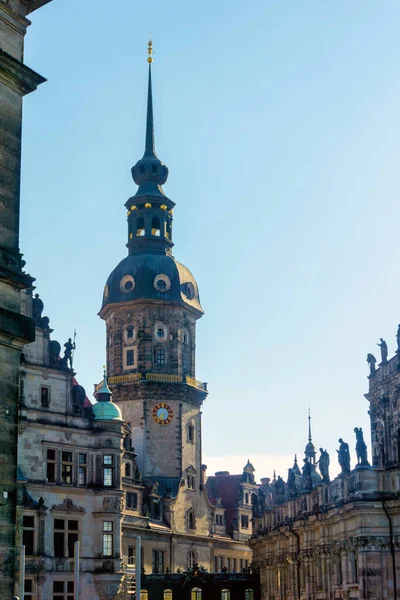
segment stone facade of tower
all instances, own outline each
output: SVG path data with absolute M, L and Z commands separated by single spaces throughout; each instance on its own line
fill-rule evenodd
M 207 385 L 196 379 L 196 323 L 203 314 L 197 283 L 191 272 L 174 258 L 172 250 L 173 201 L 166 196 L 162 187 L 168 176 L 168 169 L 158 158 L 155 150 L 150 56 L 147 118 L 144 155 L 132 169 L 132 176 L 139 189 L 126 203 L 128 228 L 128 254 L 111 273 L 106 282 L 100 314 L 106 325 L 108 381 L 115 401 L 132 432 L 132 441 L 137 457 L 138 472 L 133 474 L 130 466 L 123 481 L 127 499 L 123 524 L 123 555 L 133 556 L 136 536 L 140 534 L 143 544 L 143 559 L 146 573 L 186 571 L 198 563 L 211 572 L 225 570 L 237 573 L 250 567 L 251 554 L 246 542 L 251 534 L 252 494 L 257 491 L 252 471 L 244 470 L 243 475 L 206 477 L 206 466 L 202 465 L 201 428 L 201 406 L 207 395 Z M 137 502 L 135 485 L 143 486 L 142 505 Z
M 261 502 L 254 524 L 254 531 L 250 543 L 253 553 L 253 567 L 260 574 L 261 596 L 264 600 L 309 598 L 353 600 L 398 600 L 400 591 L 400 461 L 399 447 L 400 367 L 400 349 L 390 361 L 384 358 L 376 370 L 375 359 L 369 354 L 370 369 L 368 400 L 370 405 L 372 452 L 372 467 L 368 463 L 366 446 L 360 428 L 355 428 L 357 464 L 352 468 L 346 461 L 346 443 L 342 441 L 341 474 L 332 481 L 327 477 L 326 459 L 319 479 L 301 474 L 296 464 L 289 472 L 289 479 L 283 486 L 280 494 L 276 495 L 276 482 L 265 481 L 265 485 L 261 486 Z M 306 448 L 306 460 L 312 450 L 310 441 Z
M 34 325 L 30 319 L 20 314 L 20 291 L 31 285 L 33 279 L 23 272 L 23 262 L 19 247 L 19 222 L 21 150 L 22 108 L 23 97 L 33 91 L 44 79 L 23 63 L 24 38 L 29 22 L 27 15 L 50 0 L 0 0 L 0 213 L 0 342 L 0 425 L 2 433 L 0 440 L 0 573 L 0 598 L 12 597 L 15 544 L 15 518 L 17 447 L 17 415 L 20 353 L 22 346 L 34 338 Z

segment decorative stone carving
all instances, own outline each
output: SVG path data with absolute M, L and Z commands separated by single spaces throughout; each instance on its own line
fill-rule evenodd
M 85 509 L 74 504 L 72 500 L 68 498 L 66 498 L 63 502 L 63 503 L 57 505 L 53 505 L 51 512 L 56 511 L 60 511 L 69 513 L 74 512 L 85 512 Z
M 103 511 L 106 512 L 118 512 L 120 508 L 120 499 L 117 497 L 111 497 L 107 496 L 103 498 Z

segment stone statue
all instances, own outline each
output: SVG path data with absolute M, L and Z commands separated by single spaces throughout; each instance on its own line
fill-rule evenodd
M 258 495 L 254 494 L 253 493 L 251 498 L 252 502 L 252 515 L 256 517 L 260 515 L 260 511 L 259 500 Z
M 316 464 L 319 465 L 319 469 L 323 480 L 323 482 L 328 483 L 330 482 L 329 470 L 330 461 L 330 457 L 326 449 L 321 448 L 319 449 L 320 453 L 320 456 Z
M 357 462 L 357 466 L 369 466 L 367 454 L 367 447 L 363 437 L 363 433 L 362 428 L 355 427 L 354 431 L 356 435 L 356 448 Z
M 35 294 L 34 298 L 32 300 L 32 316 L 35 322 L 36 326 L 41 327 L 41 325 L 42 313 L 44 309 L 44 305 L 42 300 L 40 299 L 39 294 Z
M 265 494 L 261 488 L 259 488 L 258 491 L 258 501 L 260 509 L 260 513 L 263 514 L 265 511 L 266 507 L 266 503 Z
M 265 502 L 267 506 L 271 506 L 273 504 L 271 482 L 270 478 L 265 478 L 261 479 L 262 487 L 265 497 Z
M 288 487 L 289 498 L 292 498 L 297 497 L 297 493 L 296 480 L 295 474 L 292 468 L 289 468 L 288 471 L 287 487 Z
M 338 455 L 338 460 L 341 467 L 341 474 L 344 475 L 350 472 L 351 469 L 350 464 L 350 455 L 349 448 L 348 444 L 344 442 L 342 438 L 338 439 L 340 445 L 337 451 Z
M 312 490 L 312 476 L 311 478 L 312 470 L 312 466 L 310 462 L 306 459 L 303 459 L 304 464 L 302 468 L 302 479 L 303 489 L 304 491 L 308 491 Z
M 387 362 L 388 354 L 388 350 L 386 342 L 381 338 L 380 339 L 380 343 L 376 344 L 380 347 L 381 351 L 381 362 L 383 363 Z
M 61 346 L 58 341 L 54 340 L 51 340 L 49 345 L 49 349 L 50 357 L 49 355 L 50 364 L 53 366 L 59 366 L 60 360 L 60 358 Z
M 397 353 L 400 354 L 400 325 L 399 323 L 396 336 L 397 344 Z
M 275 486 L 275 501 L 278 505 L 279 504 L 284 502 L 285 488 L 285 483 L 283 479 L 278 475 L 278 477 Z
M 74 341 L 73 343 L 71 338 L 69 338 L 67 342 L 64 345 L 65 349 L 64 353 L 63 362 L 65 368 L 68 368 L 68 361 L 70 366 L 69 368 L 72 369 L 73 367 L 73 359 L 72 352 L 75 350 L 76 346 Z
M 373 376 L 375 373 L 376 369 L 375 364 L 376 366 L 376 358 L 370 353 L 368 353 L 367 356 L 367 360 L 370 370 L 370 376 Z

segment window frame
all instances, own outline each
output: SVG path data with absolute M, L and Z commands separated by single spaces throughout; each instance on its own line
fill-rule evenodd
M 74 600 L 74 581 L 70 579 L 64 579 L 60 580 L 56 578 L 53 582 L 52 600 Z M 63 591 L 55 591 L 55 584 L 62 584 Z
M 126 492 L 126 508 L 129 510 L 138 510 L 138 493 L 136 492 Z
M 102 532 L 102 558 L 114 558 L 114 525 L 113 521 L 103 521 Z M 108 551 L 105 551 L 106 546 Z
M 102 482 L 103 486 L 109 488 L 114 486 L 114 463 L 115 463 L 113 454 L 102 454 Z M 107 477 L 107 484 L 106 481 L 106 473 L 110 475 L 110 481 Z M 111 458 L 111 462 L 106 462 L 107 458 Z
M 83 453 L 79 452 L 78 455 L 78 478 L 77 485 L 81 487 L 86 486 L 88 483 L 88 457 L 87 453 Z M 81 477 L 82 473 L 84 476 L 84 481 L 82 484 Z M 85 457 L 85 458 L 84 462 L 81 462 L 81 457 Z
M 48 408 L 50 407 L 51 397 L 51 388 L 48 386 L 42 386 L 41 384 L 40 389 L 40 395 L 41 407 L 44 408 Z M 46 400 L 44 404 L 43 400 L 44 400 L 43 396 L 43 392 L 46 392 L 45 397 L 46 395 Z
M 74 541 L 80 541 L 80 520 L 76 518 L 71 519 L 68 515 L 55 515 L 53 518 L 53 558 L 74 558 Z M 56 554 L 56 548 L 62 545 L 62 549 L 62 554 Z M 64 523 L 63 527 L 56 526 L 56 521 Z M 63 540 L 61 545 L 59 541 L 56 545 L 56 536 Z M 69 525 L 71 523 L 76 523 L 77 527 L 76 529 Z
M 22 542 L 25 547 L 26 555 L 31 556 L 35 555 L 36 551 L 36 518 L 34 514 L 28 513 L 22 514 Z M 33 525 L 29 526 L 24 523 L 25 518 L 33 519 Z M 31 534 L 32 538 L 29 542 L 27 545 L 27 537 L 24 532 Z M 28 551 L 32 548 L 32 552 Z
M 164 550 L 154 549 L 152 551 L 152 572 L 153 574 L 160 573 L 164 573 L 165 571 L 165 554 Z
M 163 348 L 156 348 L 155 351 L 155 365 L 159 368 L 161 368 L 165 366 L 166 362 L 166 358 L 165 349 Z
M 53 448 L 46 448 L 46 483 L 56 483 L 57 481 L 57 463 L 58 465 L 57 456 L 57 450 Z M 49 465 L 52 465 L 51 469 L 54 469 L 53 478 L 51 481 L 49 478 Z M 49 453 L 54 453 L 54 458 L 49 458 Z
M 72 486 L 74 483 L 74 453 L 70 450 L 61 450 L 61 484 L 66 485 Z M 67 460 L 64 455 L 70 455 L 71 460 Z

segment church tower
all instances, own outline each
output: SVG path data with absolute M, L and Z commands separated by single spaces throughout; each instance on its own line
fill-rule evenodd
M 144 156 L 132 167 L 132 176 L 139 189 L 126 203 L 128 230 L 128 254 L 111 273 L 105 286 L 102 307 L 99 314 L 106 324 L 107 338 L 107 369 L 114 400 L 121 409 L 124 420 L 130 424 L 139 468 L 143 477 L 160 478 L 184 478 L 199 490 L 201 483 L 201 406 L 207 394 L 206 384 L 196 381 L 195 367 L 196 321 L 203 315 L 197 283 L 190 271 L 172 256 L 173 240 L 172 231 L 174 202 L 165 195 L 162 186 L 167 181 L 168 169 L 158 158 L 155 148 L 151 70 L 152 66 L 152 45 L 149 41 L 149 67 L 147 113 Z

